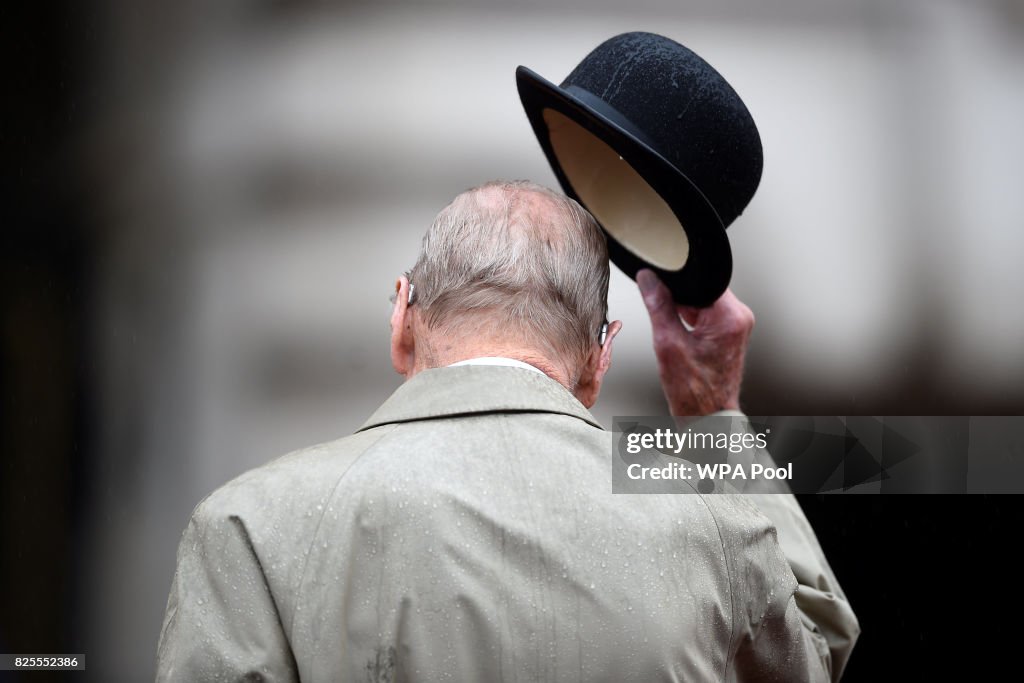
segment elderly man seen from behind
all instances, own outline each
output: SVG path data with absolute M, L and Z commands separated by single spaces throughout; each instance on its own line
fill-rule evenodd
M 607 321 L 608 260 L 604 238 L 593 218 L 573 200 L 527 182 L 497 182 L 462 193 L 434 220 L 408 278 L 398 277 L 391 323 L 391 358 L 406 381 L 354 435 L 292 453 L 236 478 L 199 503 L 183 536 L 159 647 L 157 680 L 372 681 L 651 681 L 838 680 L 857 635 L 857 623 L 796 501 L 786 493 L 752 498 L 738 495 L 616 495 L 611 492 L 612 438 L 586 410 L 596 402 L 621 323 Z M 637 277 L 651 315 L 663 386 L 673 413 L 692 414 L 737 409 L 744 354 L 753 320 L 748 309 L 730 294 L 695 316 L 693 333 L 684 330 L 667 290 L 647 271 Z

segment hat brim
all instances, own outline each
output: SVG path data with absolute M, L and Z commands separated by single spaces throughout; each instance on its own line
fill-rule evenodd
M 670 290 L 677 303 L 701 307 L 712 305 L 727 288 L 732 275 L 732 255 L 725 229 L 717 213 L 699 189 L 645 140 L 645 136 L 616 111 L 594 95 L 573 86 L 566 90 L 551 83 L 526 67 L 519 66 L 516 73 L 519 95 L 534 132 L 558 180 L 566 194 L 586 206 L 567 177 L 554 151 L 543 110 L 551 109 L 567 117 L 600 139 L 618 153 L 665 202 L 675 216 L 689 244 L 689 252 L 684 265 L 678 270 L 667 270 L 653 264 L 618 241 L 605 225 L 601 225 L 607 238 L 610 260 L 628 276 L 634 279 L 638 270 L 650 268 Z

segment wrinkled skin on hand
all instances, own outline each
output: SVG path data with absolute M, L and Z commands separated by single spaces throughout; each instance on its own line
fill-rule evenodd
M 679 416 L 705 415 L 722 410 L 739 410 L 739 397 L 746 351 L 754 324 L 754 314 L 729 289 L 709 308 L 699 308 L 677 305 L 668 289 L 652 271 L 644 269 L 638 272 L 636 279 L 651 319 L 654 346 L 662 385 L 671 414 Z M 691 332 L 684 327 L 681 316 L 693 327 Z

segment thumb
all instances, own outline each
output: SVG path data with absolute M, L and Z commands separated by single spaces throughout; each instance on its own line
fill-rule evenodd
M 653 327 L 656 331 L 660 328 L 664 330 L 681 326 L 672 296 L 668 289 L 651 270 L 643 269 L 637 272 L 636 280 L 641 292 L 645 305 L 648 310 Z

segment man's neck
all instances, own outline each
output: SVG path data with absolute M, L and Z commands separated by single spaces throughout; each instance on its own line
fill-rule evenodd
M 440 353 L 430 354 L 429 361 L 421 361 L 418 357 L 414 373 L 430 368 L 447 366 L 483 358 L 502 358 L 514 360 L 530 365 L 561 384 L 571 392 L 574 388 L 567 372 L 558 365 L 550 361 L 543 355 L 527 349 L 520 349 L 505 347 L 489 347 L 464 348 L 457 350 L 449 348 Z

